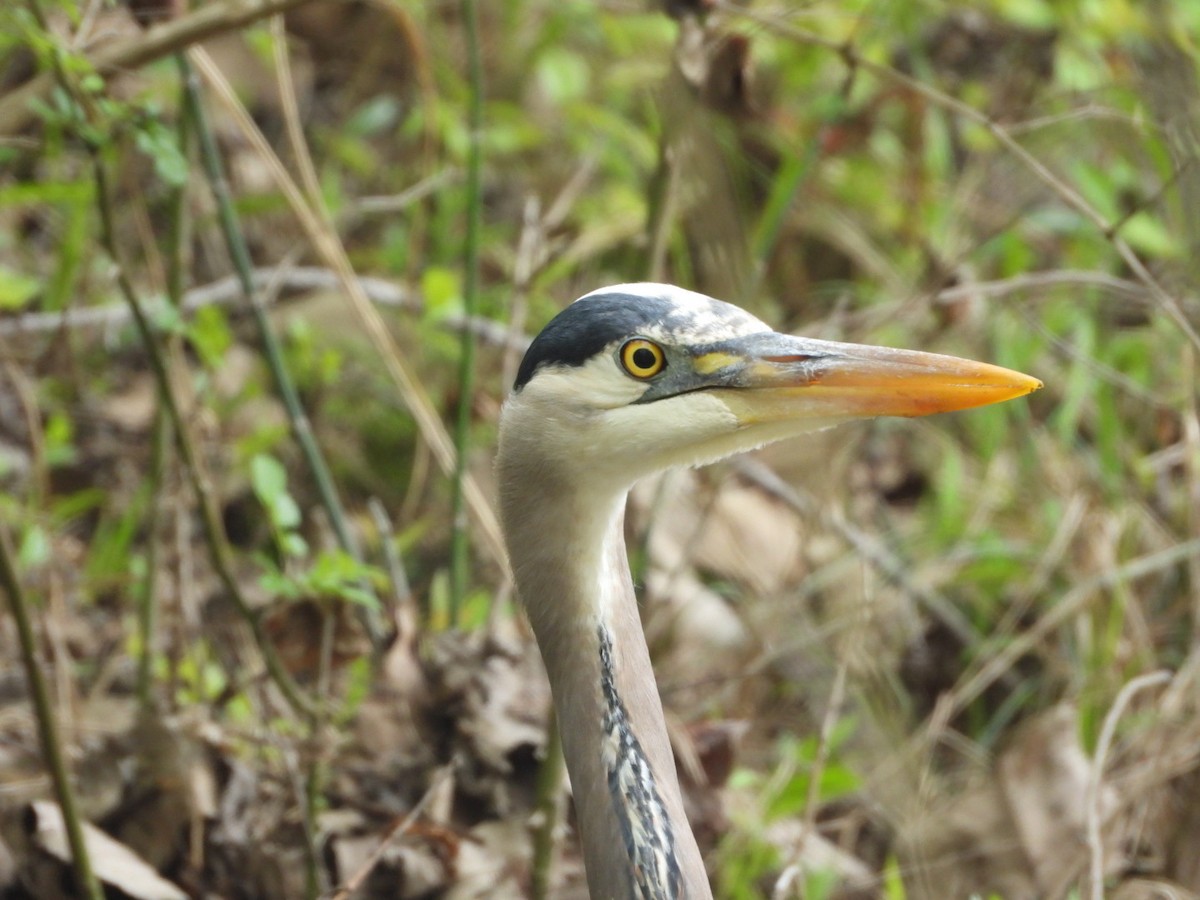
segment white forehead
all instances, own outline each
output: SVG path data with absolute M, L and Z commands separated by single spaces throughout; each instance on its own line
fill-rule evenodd
M 666 343 L 685 344 L 712 343 L 770 330 L 769 326 L 741 308 L 700 293 L 668 284 L 654 283 L 630 283 L 610 286 L 588 293 L 576 300 L 577 304 L 615 295 L 626 297 L 668 302 L 672 305 L 669 313 L 659 321 L 646 323 L 639 331 L 639 335 Z

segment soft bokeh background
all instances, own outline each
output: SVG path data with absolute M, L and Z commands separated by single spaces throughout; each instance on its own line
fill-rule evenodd
M 784 331 L 984 358 L 1043 378 L 1046 389 L 1024 400 L 952 416 L 849 426 L 698 472 L 673 473 L 634 492 L 627 535 L 692 816 L 719 897 L 1199 896 L 1200 390 L 1198 5 L 1120 0 L 935 2 L 514 2 L 479 5 L 476 48 L 460 2 L 307 2 L 272 20 L 215 4 L 29 1 L 0 10 L 0 526 L 16 566 L 83 817 L 143 860 L 106 880 L 113 896 L 315 897 L 357 878 L 367 897 L 580 896 L 583 890 L 565 783 L 545 770 L 547 691 L 496 546 L 491 455 L 498 412 L 528 336 L 577 295 L 611 282 L 666 280 L 741 304 Z M 0 882 L 12 897 L 70 895 L 61 834 L 12 617 L 0 619 Z M 205 15 L 213 24 L 186 54 L 263 305 L 258 321 L 230 275 L 238 271 L 171 35 Z M 275 384 L 267 326 L 331 475 L 323 492 Z M 464 333 L 473 348 L 474 383 L 463 385 Z M 462 503 L 469 542 L 456 544 L 453 509 Z M 154 363 L 160 362 L 178 418 L 164 402 Z M 144 307 L 150 331 L 136 329 L 130 301 Z M 468 464 L 456 491 L 454 445 Z

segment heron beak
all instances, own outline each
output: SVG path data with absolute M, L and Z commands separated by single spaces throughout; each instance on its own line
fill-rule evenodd
M 987 405 L 1026 395 L 1042 387 L 1042 381 L 1018 372 L 985 363 L 925 352 L 817 340 L 764 332 L 727 342 L 694 358 L 696 372 L 719 380 L 723 398 L 744 425 L 803 419 L 846 419 L 885 416 L 914 417 Z

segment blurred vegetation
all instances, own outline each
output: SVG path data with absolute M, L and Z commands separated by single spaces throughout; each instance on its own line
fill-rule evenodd
M 1119 0 L 839 3 L 538 1 L 480 5 L 481 190 L 471 191 L 471 58 L 458 3 L 297 3 L 283 21 L 258 20 L 115 71 L 96 69 L 97 49 L 150 40 L 114 3 L 30 0 L 0 10 L 0 517 L 39 617 L 90 623 L 105 639 L 50 647 L 61 703 L 108 683 L 126 658 L 141 659 L 139 695 L 146 710 L 204 709 L 209 718 L 322 741 L 351 718 L 383 648 L 340 643 L 371 615 L 391 628 L 414 597 L 423 637 L 515 615 L 483 505 L 471 505 L 467 583 L 451 584 L 453 468 L 437 448 L 463 407 L 464 473 L 488 499 L 496 418 L 525 339 L 575 296 L 610 282 L 667 280 L 742 304 L 781 329 L 836 339 L 910 346 L 993 361 L 1043 378 L 1047 388 L 1025 401 L 924 423 L 873 423 L 765 457 L 810 502 L 803 518 L 815 535 L 832 533 L 817 509 L 874 540 L 902 578 L 846 540 L 773 598 L 693 562 L 761 640 L 755 707 L 737 692 L 716 691 L 677 710 L 685 720 L 743 718 L 757 723 L 728 789 L 739 797 L 710 856 L 723 897 L 767 897 L 790 861 L 768 833 L 782 819 L 816 821 L 849 797 L 877 794 L 888 826 L 904 829 L 892 779 L 922 779 L 927 795 L 949 794 L 1038 713 L 1069 703 L 1088 754 L 1121 687 L 1138 674 L 1168 668 L 1187 698 L 1166 711 L 1149 699 L 1119 730 L 1132 749 L 1149 732 L 1161 748 L 1194 734 L 1200 651 L 1200 271 L 1200 86 L 1197 76 L 1200 4 Z M 230 656 L 211 601 L 241 587 L 244 620 L 292 704 L 268 702 L 245 655 Z M 265 315 L 257 326 L 237 288 L 209 289 L 237 270 L 229 228 L 242 232 Z M 881 896 L 924 896 L 890 842 L 877 860 Z M 280 405 L 264 346 L 275 333 L 307 425 Z M 226 222 L 201 157 L 203 127 L 212 129 L 236 224 Z M 308 815 L 327 805 L 329 742 L 308 759 Z M 338 260 L 353 268 L 387 330 L 382 338 L 347 294 Z M 311 428 L 335 493 L 323 498 L 296 429 Z M 847 612 L 883 594 L 910 603 L 904 619 Z M 848 675 L 848 701 L 818 739 L 836 672 Z M 461 391 L 462 334 L 475 340 L 475 390 Z M 478 285 L 467 270 L 465 239 L 478 215 Z M 178 11 L 166 0 L 135 5 L 153 26 Z M 829 896 L 832 882 L 808 871 L 796 895 Z M 726 467 L 704 477 L 710 488 L 738 474 Z M 310 853 L 310 894 L 321 881 Z

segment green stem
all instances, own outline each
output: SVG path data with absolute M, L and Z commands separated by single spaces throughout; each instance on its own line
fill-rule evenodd
M 38 725 L 41 746 L 56 792 L 65 827 L 78 889 L 92 900 L 103 900 L 104 893 L 92 869 L 81 819 L 75 803 L 73 791 L 63 756 L 54 712 L 38 660 L 35 640 L 26 602 L 13 560 L 6 529 L 0 527 L 0 586 L 8 596 L 10 608 L 17 626 L 23 662 Z M 62 62 L 60 44 L 54 39 L 51 60 L 53 76 L 60 85 L 78 99 Z M 48 23 L 38 0 L 28 0 L 29 11 L 48 40 L 52 40 Z
M 760 287 L 763 274 L 768 268 L 771 256 L 777 244 L 789 211 L 800 190 L 805 183 L 820 155 L 823 127 L 821 132 L 811 141 L 802 153 L 785 157 L 775 178 L 764 210 L 756 226 L 752 241 L 753 274 L 747 289 L 746 301 L 756 296 Z
M 148 715 L 153 712 L 153 697 L 152 693 L 154 646 L 154 628 L 157 605 L 157 575 L 162 542 L 159 530 L 162 490 L 166 477 L 170 451 L 173 440 L 169 416 L 161 405 L 157 412 L 153 439 L 149 499 L 149 510 L 146 528 L 149 544 L 144 586 L 138 604 L 138 628 L 140 655 L 137 662 L 136 693 L 142 712 Z M 183 309 L 187 224 L 187 189 L 186 184 L 173 187 L 169 196 L 168 217 L 170 227 L 166 252 L 167 261 L 166 292 L 169 301 L 177 312 Z M 176 129 L 181 156 L 188 157 L 191 134 L 187 116 L 181 116 Z
M 341 549 L 361 563 L 361 558 L 335 485 L 285 362 L 282 349 L 271 324 L 261 295 L 254 287 L 253 265 L 236 212 L 217 146 L 201 102 L 198 79 L 186 55 L 181 52 L 175 56 L 186 94 L 185 112 L 199 139 L 200 152 L 211 191 L 216 202 L 221 229 L 244 296 L 252 312 L 263 346 L 267 362 L 290 422 L 293 433 L 304 457 Z M 364 626 L 374 647 L 381 648 L 385 640 L 377 609 L 359 604 Z M 373 594 L 371 586 L 365 582 L 360 587 Z
M 138 600 L 137 621 L 139 652 L 136 676 L 136 695 L 142 712 L 149 715 L 153 709 L 153 692 L 154 627 L 157 602 L 157 577 L 162 541 L 159 531 L 159 525 L 162 491 L 172 437 L 170 418 L 160 406 L 156 419 L 152 447 L 152 455 L 146 531 L 149 543 L 144 583 Z
M 561 739 L 556 716 L 552 707 L 547 724 L 547 742 L 544 758 L 537 774 L 535 805 L 539 818 L 533 836 L 533 850 L 531 896 L 535 900 L 545 900 L 549 896 L 550 880 L 553 869 L 556 845 L 555 840 L 562 809 L 562 791 L 561 786 L 564 763 Z
M 73 790 L 64 760 L 54 712 L 38 660 L 35 640 L 26 601 L 16 571 L 6 529 L 0 529 L 0 586 L 9 599 L 9 605 L 16 623 L 23 662 L 33 704 L 42 750 L 58 800 L 66 830 L 76 878 L 81 891 L 93 900 L 103 900 L 104 894 L 92 869 L 80 817 L 75 802 Z
M 94 148 L 92 159 L 103 245 L 114 264 L 117 285 L 128 305 L 150 362 L 158 391 L 173 428 L 176 445 L 201 512 L 201 523 L 213 566 L 222 586 L 249 628 L 262 656 L 268 673 L 293 709 L 310 714 L 314 708 L 312 701 L 302 693 L 282 664 L 259 619 L 245 597 L 234 573 L 233 565 L 220 514 L 190 438 L 183 415 L 172 389 L 165 357 L 123 265 L 116 240 L 112 209 L 112 196 L 103 164 Z
M 477 6 L 475 0 L 461 0 L 467 36 L 470 89 L 466 196 L 467 200 L 467 220 L 465 241 L 464 316 L 468 321 L 474 316 L 478 304 L 479 250 L 481 224 L 482 178 L 483 79 L 479 41 Z M 464 487 L 467 471 L 473 391 L 475 336 L 469 331 L 463 331 L 460 345 L 459 398 L 455 435 L 456 459 L 453 483 L 451 568 L 450 573 L 450 618 L 452 626 L 458 623 L 460 609 L 466 593 L 469 567 L 469 539 Z

